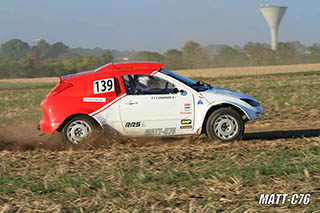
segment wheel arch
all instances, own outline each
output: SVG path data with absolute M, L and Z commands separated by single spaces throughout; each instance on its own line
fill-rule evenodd
M 233 109 L 239 113 L 244 122 L 246 122 L 248 120 L 248 116 L 246 112 L 239 107 L 233 104 L 229 103 L 219 103 L 221 104 L 214 105 L 210 107 L 206 114 L 202 124 L 201 133 L 206 133 L 206 124 L 208 120 L 210 115 L 217 110 L 223 108 L 229 108 Z
M 102 129 L 102 126 L 100 122 L 95 118 L 87 114 L 79 113 L 75 114 L 73 114 L 67 117 L 57 129 L 56 131 L 60 132 L 67 123 L 75 117 L 80 116 L 85 116 L 92 120 L 95 124 L 97 127 L 101 127 Z

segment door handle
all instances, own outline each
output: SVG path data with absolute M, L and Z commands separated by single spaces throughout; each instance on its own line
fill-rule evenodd
M 138 102 L 137 102 L 130 101 L 126 103 L 129 105 L 139 104 L 138 103 Z

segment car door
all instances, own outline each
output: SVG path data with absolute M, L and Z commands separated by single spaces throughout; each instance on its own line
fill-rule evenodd
M 193 131 L 194 113 L 194 100 L 193 95 L 186 86 L 177 84 L 156 76 L 146 75 L 124 75 L 122 78 L 128 95 L 120 101 L 120 117 L 125 133 L 129 135 L 143 135 L 152 136 L 165 135 L 188 134 Z

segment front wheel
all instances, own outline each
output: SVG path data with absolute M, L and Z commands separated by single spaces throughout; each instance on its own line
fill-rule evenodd
M 73 118 L 63 127 L 61 134 L 63 141 L 70 144 L 78 144 L 83 140 L 87 138 L 93 133 L 97 132 L 97 126 L 93 120 L 86 116 L 77 116 Z
M 209 138 L 212 139 L 217 139 L 223 142 L 231 142 L 236 140 L 240 140 L 243 134 L 244 130 L 244 122 L 238 112 L 230 108 L 221 108 L 211 114 L 208 119 L 206 126 L 207 133 Z

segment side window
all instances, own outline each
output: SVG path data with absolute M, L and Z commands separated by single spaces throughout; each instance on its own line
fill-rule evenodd
M 175 85 L 165 80 L 155 76 L 145 75 L 124 75 L 122 77 L 125 87 L 126 91 L 128 95 L 138 95 L 159 94 L 170 94 L 174 92 L 175 86 Z

